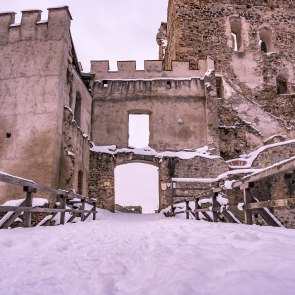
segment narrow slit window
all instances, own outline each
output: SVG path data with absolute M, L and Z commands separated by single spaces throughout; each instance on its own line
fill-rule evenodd
M 260 42 L 260 48 L 261 52 L 268 53 L 273 52 L 274 50 L 273 41 L 273 37 L 272 30 L 268 28 L 264 28 L 260 30 L 259 35 L 260 39 L 259 44 Z
M 149 134 L 150 136 L 149 126 L 150 116 L 147 114 L 129 114 L 129 125 L 128 127 L 129 131 L 128 146 L 136 148 L 143 148 L 149 146 Z
M 233 47 L 234 51 L 238 51 L 237 36 L 235 33 L 231 33 L 232 37 Z
M 261 42 L 260 43 L 261 51 L 267 53 L 267 49 L 266 45 L 264 41 L 260 40 Z
M 232 42 L 232 46 L 234 50 L 235 51 L 239 52 L 243 51 L 243 47 L 242 32 L 242 24 L 240 19 L 238 18 L 232 18 L 230 21 L 231 30 Z
M 216 87 L 217 97 L 220 98 L 224 98 L 224 90 L 222 77 L 216 77 Z
M 76 97 L 75 108 L 74 115 L 74 119 L 79 127 L 81 124 L 81 114 L 82 100 L 81 96 L 79 92 L 77 92 Z

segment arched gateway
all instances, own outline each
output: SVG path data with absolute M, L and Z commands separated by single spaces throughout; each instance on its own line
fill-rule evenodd
M 157 152 L 151 148 L 141 149 L 131 149 L 125 148 L 121 149 L 117 149 L 113 146 L 108 147 L 105 146 L 101 147 L 93 147 L 91 152 L 90 159 L 89 192 L 89 196 L 95 198 L 99 195 L 98 202 L 98 206 L 102 208 L 114 211 L 115 205 L 115 193 L 114 172 L 116 166 L 128 163 L 138 163 L 138 162 L 150 164 L 159 168 L 159 210 L 168 207 L 171 203 L 172 192 L 171 183 L 171 177 L 189 178 L 196 177 L 209 178 L 215 177 L 228 169 L 227 164 L 218 156 L 209 156 L 205 154 L 203 149 L 177 152 Z
M 91 65 L 91 72 L 96 76 L 92 89 L 93 96 L 92 113 L 92 140 L 95 145 L 92 149 L 90 157 L 89 188 L 89 195 L 98 199 L 98 206 L 107 209 L 114 211 L 115 204 L 114 175 L 115 166 L 125 163 L 143 162 L 151 164 L 159 168 L 159 210 L 171 205 L 171 177 L 214 177 L 228 169 L 227 165 L 217 156 L 204 155 L 204 150 L 198 150 L 194 148 L 207 146 L 214 152 L 218 154 L 216 98 L 215 80 L 214 63 L 211 59 L 199 60 L 198 70 L 190 70 L 188 62 L 172 62 L 172 70 L 163 70 L 162 61 L 145 61 L 144 70 L 136 70 L 135 61 L 118 62 L 118 71 L 109 71 L 108 61 L 93 61 Z M 148 115 L 148 143 L 150 147 L 145 149 L 137 149 L 125 148 L 130 144 L 129 140 L 130 132 L 129 127 L 130 115 Z

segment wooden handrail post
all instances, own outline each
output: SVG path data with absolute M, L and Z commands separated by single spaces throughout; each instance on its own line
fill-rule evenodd
M 24 186 L 23 188 L 24 192 L 26 192 L 25 206 L 28 207 L 32 207 L 33 203 L 33 193 L 36 193 L 38 189 L 27 186 Z M 32 212 L 30 211 L 26 211 L 28 212 L 24 212 L 24 227 L 26 228 L 31 227 L 31 222 Z
M 196 198 L 195 201 L 195 210 L 197 210 L 201 208 L 201 206 L 199 204 L 199 198 Z M 199 212 L 195 211 L 195 218 L 196 220 L 200 220 L 199 216 Z
M 93 202 L 93 220 L 96 220 L 96 202 L 97 201 Z
M 249 193 L 249 186 L 247 182 L 246 184 L 241 187 L 241 188 L 243 191 L 243 196 L 244 204 L 246 205 L 251 203 L 251 197 Z M 244 207 L 244 215 L 245 223 L 251 225 L 253 224 L 252 217 L 252 210 L 250 209 L 245 209 Z
M 171 197 L 171 213 L 174 213 L 174 184 L 176 183 L 172 182 L 171 183 L 171 190 L 172 188 Z
M 218 205 L 217 199 L 218 193 L 213 193 L 212 200 L 212 209 L 213 209 L 217 207 L 218 207 L 219 203 Z M 213 210 L 212 210 L 213 218 L 213 222 L 217 222 L 218 220 L 218 212 Z
M 82 199 L 81 200 L 81 210 L 85 210 L 85 198 L 84 198 Z M 84 221 L 85 219 L 85 212 L 81 212 L 81 221 Z
M 66 207 L 67 197 L 62 195 L 60 195 L 61 207 L 61 209 L 66 209 Z M 61 212 L 60 215 L 60 224 L 64 225 L 65 223 L 65 212 Z
M 186 219 L 189 219 L 189 210 L 188 212 L 189 208 L 189 201 L 187 200 L 185 200 L 185 206 L 186 210 L 185 208 L 186 212 Z

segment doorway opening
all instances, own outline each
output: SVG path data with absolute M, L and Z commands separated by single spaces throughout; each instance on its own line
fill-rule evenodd
M 140 148 L 144 148 L 148 146 L 149 146 L 149 140 L 150 132 L 149 123 L 150 119 L 148 114 L 129 114 L 128 126 L 129 136 L 128 141 L 128 145 L 129 147 Z
M 127 164 L 120 165 L 115 168 L 115 203 L 119 205 L 124 207 L 131 206 L 133 207 L 138 206 L 142 206 L 142 213 L 156 213 L 154 211 L 159 209 L 159 174 L 158 167 L 149 164 L 139 163 L 131 163 Z

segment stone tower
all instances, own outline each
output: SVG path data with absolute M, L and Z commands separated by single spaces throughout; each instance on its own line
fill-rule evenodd
M 71 17 L 68 7 L 49 8 L 48 21 L 41 21 L 41 10 L 23 10 L 20 24 L 14 23 L 15 12 L 0 13 L 0 102 L 1 106 L 0 119 L 0 170 L 10 174 L 26 178 L 54 188 L 73 189 L 87 194 L 87 183 L 89 160 L 89 141 L 83 134 L 90 134 L 91 98 L 88 89 L 82 79 L 82 74 L 79 68 L 70 32 Z M 20 198 L 22 192 L 21 187 L 0 183 L 0 202 L 13 198 Z
M 172 60 L 185 60 L 190 62 L 192 69 L 197 67 L 196 61 L 209 55 L 215 61 L 218 102 L 220 145 L 222 155 L 226 158 L 234 157 L 241 153 L 247 152 L 260 145 L 274 135 L 281 135 L 285 137 L 294 137 L 295 124 L 294 119 L 295 105 L 294 94 L 294 59 L 295 55 L 293 41 L 295 37 L 295 1 L 277 0 L 251 0 L 247 1 L 235 0 L 169 0 L 166 38 L 161 35 L 165 69 L 170 69 Z M 167 48 L 163 46 L 167 41 Z M 163 23 L 161 26 L 163 34 Z

